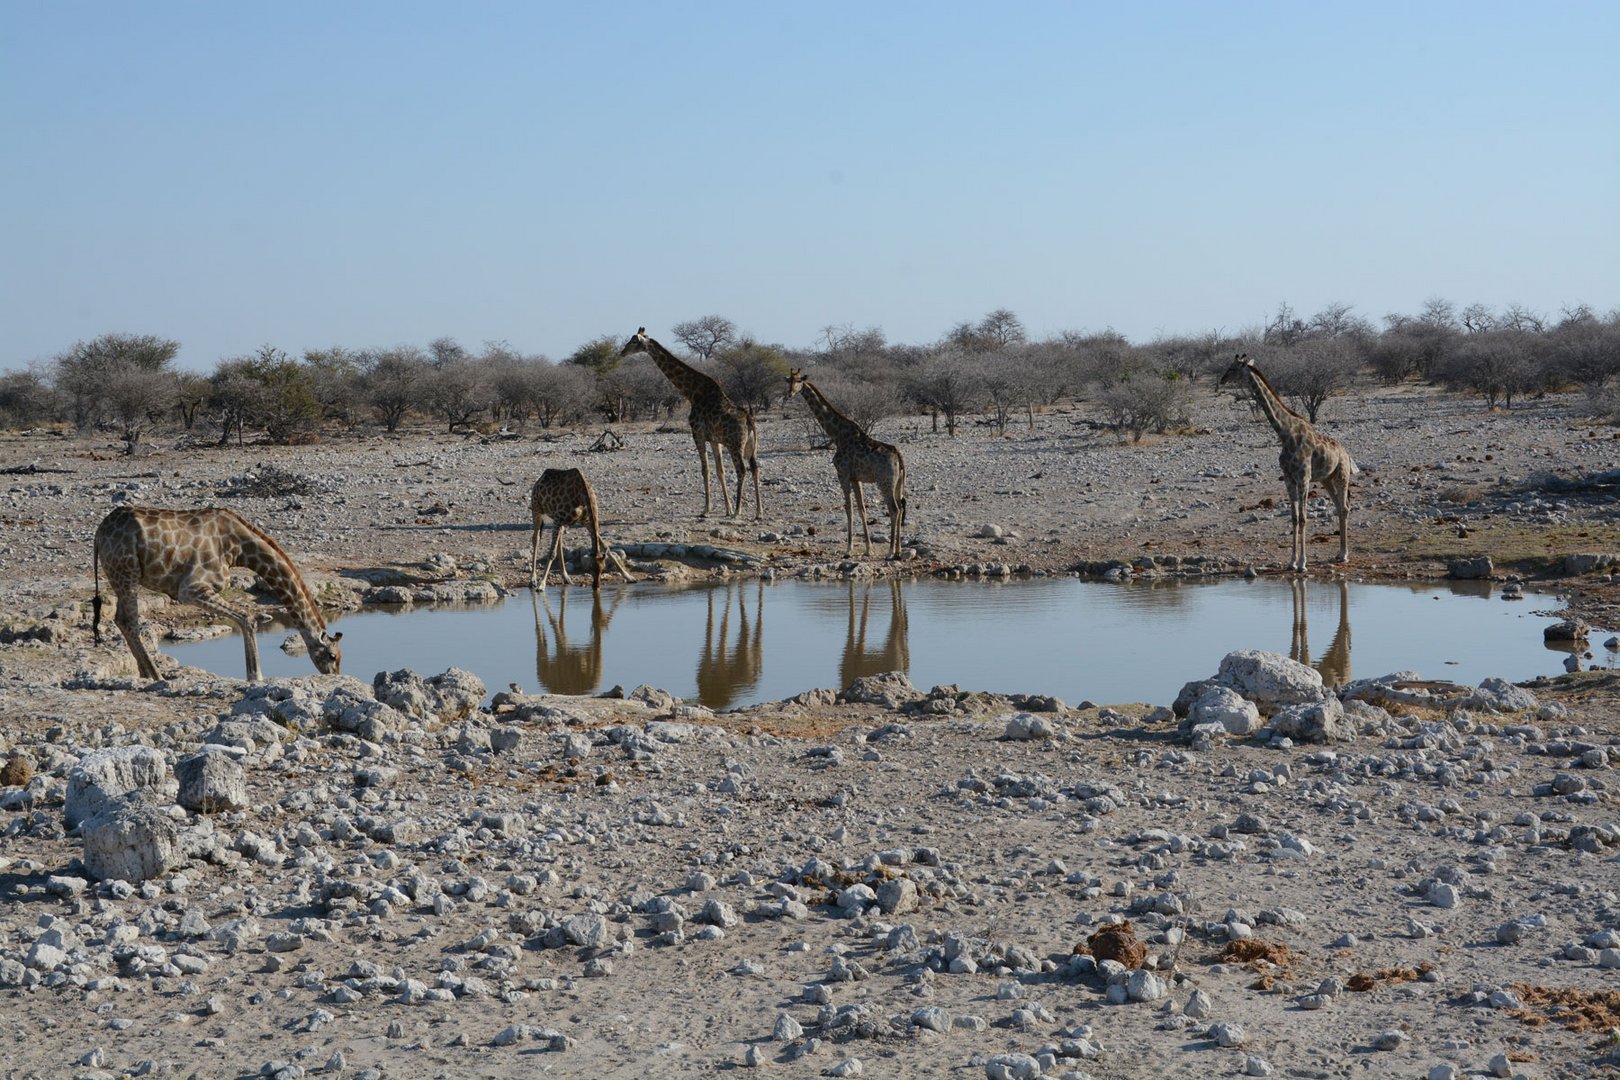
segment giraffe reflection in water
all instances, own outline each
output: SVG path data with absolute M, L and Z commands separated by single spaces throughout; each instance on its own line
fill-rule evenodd
M 569 589 L 559 591 L 558 609 L 554 613 L 544 592 L 531 591 L 534 612 L 536 643 L 536 674 L 540 686 L 553 694 L 580 695 L 593 693 L 601 683 L 603 666 L 603 640 L 607 627 L 627 591 L 623 589 L 615 590 L 611 604 L 604 610 L 601 592 L 594 589 L 591 594 L 590 629 L 587 644 L 570 647 L 565 622 Z M 545 624 L 540 615 L 544 607 Z M 550 625 L 549 643 L 546 623 Z
M 738 698 L 750 692 L 757 686 L 763 670 L 763 580 L 735 581 L 706 590 L 707 614 L 703 647 L 697 664 L 696 679 L 698 702 L 704 706 L 716 710 L 731 708 Z M 731 633 L 733 609 L 737 612 L 736 633 Z M 749 612 L 749 591 L 753 594 L 753 613 Z
M 846 688 L 858 678 L 893 671 L 908 673 L 910 666 L 908 625 L 905 599 L 901 579 L 892 577 L 883 582 L 866 584 L 860 587 L 860 596 L 857 604 L 857 583 L 849 581 L 848 631 L 839 666 L 839 688 Z M 873 592 L 887 591 L 890 600 L 887 632 L 881 642 L 874 647 L 868 647 L 868 620 Z
M 1295 576 L 1291 580 L 1293 619 L 1290 657 L 1300 663 L 1314 667 L 1321 675 L 1326 686 L 1332 688 L 1344 685 L 1351 679 L 1351 631 L 1348 617 L 1349 585 L 1344 580 L 1336 583 L 1339 599 L 1337 628 L 1329 647 L 1313 665 L 1310 655 L 1307 625 L 1307 579 Z

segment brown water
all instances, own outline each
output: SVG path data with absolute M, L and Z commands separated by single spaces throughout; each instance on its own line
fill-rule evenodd
M 1315 665 L 1330 685 L 1398 670 L 1471 684 L 1492 675 L 1516 679 L 1562 672 L 1565 654 L 1544 648 L 1541 635 L 1559 601 L 1548 593 L 1506 603 L 1482 583 L 1401 585 L 1320 583 L 1277 578 L 1149 585 L 1050 579 L 955 583 L 926 579 L 844 582 L 737 580 L 682 589 L 645 584 L 549 590 L 542 601 L 523 591 L 494 606 L 355 613 L 334 624 L 344 632 L 344 671 L 368 680 L 376 671 L 406 668 L 433 675 L 455 665 L 477 673 L 493 692 L 516 682 L 524 691 L 585 694 L 646 683 L 718 710 L 783 698 L 816 687 L 842 688 L 861 675 L 903 670 L 919 688 L 954 682 L 964 689 L 1051 694 L 1068 701 L 1169 703 L 1184 682 L 1213 675 L 1223 655 L 1236 648 L 1260 648 Z M 184 663 L 239 678 L 243 670 L 242 645 L 234 636 L 163 648 Z M 259 635 L 266 677 L 310 674 L 308 658 L 286 656 L 279 648 L 285 629 Z M 1613 661 L 1600 645 L 1606 634 L 1592 637 L 1599 664 Z

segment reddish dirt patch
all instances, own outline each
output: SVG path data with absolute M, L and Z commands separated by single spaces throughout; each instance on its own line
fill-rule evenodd
M 1229 942 L 1220 954 L 1223 961 L 1251 964 L 1263 962 L 1282 968 L 1288 967 L 1292 961 L 1290 950 L 1285 944 L 1252 938 Z
M 1511 989 L 1527 1007 L 1512 1012 L 1528 1026 L 1538 1026 L 1550 1020 L 1577 1034 L 1605 1033 L 1620 1026 L 1620 991 L 1541 987 L 1525 984 L 1512 984 Z
M 1398 984 L 1417 980 L 1435 968 L 1432 963 L 1425 961 L 1416 968 L 1408 967 L 1396 967 L 1380 969 L 1370 973 L 1360 972 L 1350 977 L 1346 982 L 1346 989 L 1357 992 L 1367 992 L 1382 984 Z

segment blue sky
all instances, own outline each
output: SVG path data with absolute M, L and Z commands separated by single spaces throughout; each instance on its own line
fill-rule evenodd
M 696 3 L 46 3 L 0 0 L 0 367 L 17 368 L 104 332 L 154 333 L 181 341 L 180 364 L 200 370 L 268 343 L 287 350 L 497 340 L 560 359 L 586 340 L 718 312 L 761 339 L 808 347 L 826 324 L 880 325 L 894 341 L 926 342 L 999 306 L 1018 312 L 1033 336 L 1111 326 L 1132 337 L 1256 324 L 1285 299 L 1304 315 L 1337 300 L 1376 320 L 1436 297 L 1549 311 L 1578 300 L 1607 311 L 1620 297 L 1620 3 L 1583 3 Z

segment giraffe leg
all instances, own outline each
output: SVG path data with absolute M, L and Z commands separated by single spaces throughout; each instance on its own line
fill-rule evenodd
M 1339 523 L 1339 553 L 1336 562 L 1347 563 L 1349 554 L 1348 541 L 1349 492 L 1349 481 L 1341 473 L 1336 476 L 1329 489 L 1335 506 Z
M 533 592 L 544 587 L 539 584 L 538 576 L 535 572 L 536 565 L 539 561 L 539 536 L 546 531 L 546 518 L 536 512 L 535 519 L 535 542 L 528 553 L 528 586 Z M 551 573 L 551 563 L 547 562 L 546 567 L 546 573 Z
M 226 619 L 236 625 L 243 638 L 248 682 L 260 682 L 262 677 L 256 635 L 256 626 L 250 613 L 225 602 L 213 590 L 186 585 L 179 590 L 178 600 L 200 608 L 212 615 Z
M 618 551 L 604 544 L 607 556 L 624 576 L 627 582 L 634 583 L 635 580 L 628 568 L 624 559 Z
M 735 510 L 732 516 L 737 516 L 741 514 L 744 500 L 744 487 L 746 479 L 746 470 L 742 454 L 739 450 L 731 450 L 730 452 L 737 475 L 737 486 Z M 758 503 L 756 497 L 756 514 L 758 511 Z
M 864 499 L 863 484 L 857 479 L 852 484 L 856 506 L 859 510 L 863 526 L 863 533 L 865 544 L 865 554 L 870 557 L 871 551 L 870 531 L 868 517 Z
M 730 493 L 728 487 L 724 464 L 724 457 L 721 444 L 717 441 L 710 444 L 716 475 L 716 483 L 721 493 L 726 517 L 734 517 L 740 510 L 740 505 L 734 510 L 732 506 Z
M 752 474 L 756 505 L 755 521 L 762 521 L 762 508 L 761 487 L 757 457 L 750 460 L 750 470 Z M 739 511 L 741 498 L 739 494 Z
M 546 561 L 539 576 L 539 589 L 542 594 L 549 584 L 549 577 L 552 566 L 556 558 L 557 548 L 561 545 L 557 542 L 558 537 L 554 536 L 554 542 L 548 550 Z M 553 520 L 558 533 L 560 534 L 561 526 Z
M 548 559 L 548 568 L 553 561 L 557 562 L 559 571 L 565 584 L 570 587 L 573 583 L 568 573 L 567 558 L 564 549 L 564 527 L 562 521 L 558 520 L 555 527 L 553 547 L 551 555 Z
M 1305 467 L 1290 493 L 1292 516 L 1294 560 L 1289 569 L 1305 572 L 1307 568 L 1307 561 L 1308 502 L 1311 479 L 1309 468 Z
M 901 544 L 901 520 L 900 503 L 892 487 L 885 487 L 882 492 L 889 515 L 890 521 L 889 558 L 896 559 L 900 558 Z
M 700 517 L 707 517 L 711 510 L 712 504 L 708 447 L 700 434 L 694 429 L 694 439 L 699 456 L 704 488 L 705 505 Z
M 133 588 L 119 590 L 115 593 L 117 605 L 114 621 L 124 637 L 135 659 L 139 675 L 144 679 L 153 680 L 160 678 L 157 668 L 141 637 L 138 592 Z
M 842 479 L 846 516 L 846 548 L 844 553 L 846 557 L 852 554 L 853 534 L 852 489 L 854 482 Z

